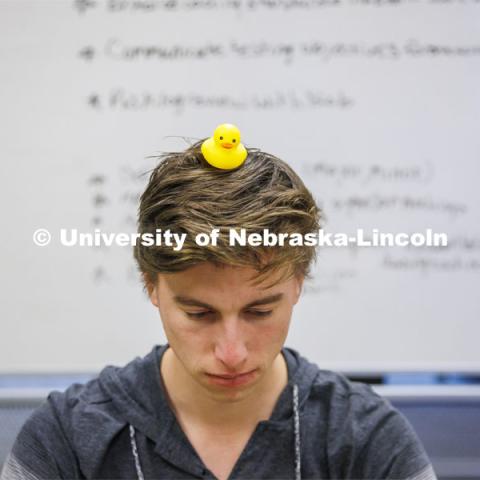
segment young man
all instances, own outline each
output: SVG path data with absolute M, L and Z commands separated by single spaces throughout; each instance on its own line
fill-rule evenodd
M 52 392 L 45 403 L 28 420 L 19 435 L 3 471 L 2 480 L 47 478 L 268 479 L 434 479 L 435 475 L 422 446 L 405 418 L 367 385 L 352 382 L 339 374 L 322 370 L 283 345 L 288 331 L 291 315 L 315 255 L 313 246 L 254 247 L 229 244 L 228 230 L 245 228 L 247 232 L 305 233 L 318 231 L 320 213 L 308 189 L 287 164 L 271 155 L 251 149 L 244 164 L 233 170 L 220 170 L 204 162 L 199 143 L 184 152 L 166 155 L 152 174 L 141 199 L 138 224 L 140 233 L 153 233 L 158 229 L 188 234 L 181 250 L 166 246 L 135 246 L 135 255 L 150 300 L 158 310 L 169 342 L 122 368 L 106 367 L 97 378 L 84 385 L 73 385 L 64 393 Z M 197 246 L 194 236 L 216 228 L 221 232 L 217 245 Z

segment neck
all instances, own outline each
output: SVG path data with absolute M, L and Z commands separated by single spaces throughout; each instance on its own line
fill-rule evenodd
M 228 430 L 256 425 L 260 421 L 269 419 L 272 413 L 278 398 L 288 382 L 288 373 L 286 363 L 282 354 L 278 354 L 271 366 L 256 385 L 249 391 L 237 399 L 233 400 L 221 395 L 217 396 L 212 394 L 190 376 L 176 356 L 172 349 L 168 348 L 163 354 L 160 369 L 172 408 L 178 418 L 188 419 L 194 422 Z

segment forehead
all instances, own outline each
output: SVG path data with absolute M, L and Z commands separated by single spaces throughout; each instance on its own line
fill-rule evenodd
M 160 291 L 170 295 L 187 295 L 206 302 L 217 303 L 222 300 L 234 301 L 242 303 L 252 301 L 264 296 L 279 293 L 286 293 L 291 287 L 292 281 L 288 280 L 277 284 L 273 286 L 269 286 L 267 281 L 256 285 L 252 281 L 257 273 L 255 269 L 250 267 L 217 266 L 210 263 L 203 263 L 181 272 L 158 275 Z

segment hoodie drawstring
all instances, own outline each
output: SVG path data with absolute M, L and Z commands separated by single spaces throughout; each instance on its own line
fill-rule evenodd
M 137 447 L 135 435 L 135 430 L 133 426 L 129 424 L 130 438 L 131 445 L 133 456 L 134 456 L 135 464 L 137 475 L 138 480 L 144 480 L 144 478 L 140 463 Z
M 301 453 L 300 430 L 299 410 L 298 389 L 298 385 L 294 384 L 293 387 L 293 411 L 294 429 L 295 451 L 295 480 L 301 480 Z
M 295 480 L 301 480 L 301 453 L 300 430 L 299 410 L 298 389 L 298 385 L 294 384 L 293 387 L 293 411 L 294 433 L 295 464 Z M 134 457 L 137 476 L 138 480 L 144 480 L 144 478 L 140 463 L 135 436 L 135 430 L 133 426 L 129 424 L 130 437 L 132 452 Z

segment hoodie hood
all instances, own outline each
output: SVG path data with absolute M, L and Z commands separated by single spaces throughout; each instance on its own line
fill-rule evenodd
M 169 345 L 155 347 L 145 358 L 137 358 L 123 368 L 108 367 L 103 370 L 99 378 L 101 388 L 111 398 L 115 408 L 129 425 L 132 455 L 138 478 L 143 478 L 142 467 L 142 459 L 138 452 L 136 437 L 138 431 L 155 443 L 155 451 L 165 458 L 177 465 L 182 465 L 186 454 L 197 456 L 190 444 L 181 430 L 170 407 L 159 369 L 161 358 Z M 286 361 L 288 372 L 288 384 L 282 392 L 268 421 L 260 422 L 265 427 L 281 428 L 286 427 L 292 430 L 292 449 L 295 460 L 295 478 L 299 479 L 301 467 L 300 460 L 301 456 L 300 425 L 302 407 L 308 398 L 312 384 L 319 372 L 317 367 L 301 358 L 294 350 L 283 348 L 282 352 Z M 200 474 L 205 469 L 199 458 L 197 464 L 192 467 Z M 184 440 L 172 448 L 172 442 L 168 440 L 179 436 Z

